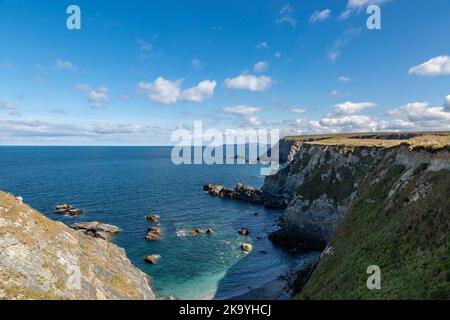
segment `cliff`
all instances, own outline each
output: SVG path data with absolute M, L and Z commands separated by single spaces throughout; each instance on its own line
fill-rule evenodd
M 132 265 L 124 250 L 105 240 L 89 236 L 80 231 L 73 230 L 61 223 L 50 220 L 37 211 L 22 203 L 20 199 L 8 194 L 0 192 L 0 299 L 78 299 L 82 300 L 97 299 L 155 299 L 148 276 Z
M 293 248 L 325 250 L 317 267 L 299 297 L 311 299 L 370 298 L 450 298 L 450 255 L 450 231 L 450 135 L 446 133 L 411 133 L 404 134 L 343 135 L 339 136 L 293 137 L 287 138 L 294 149 L 288 151 L 286 166 L 276 176 L 267 177 L 262 189 L 266 206 L 285 208 L 283 228 L 270 236 L 275 243 Z M 382 290 L 368 290 L 366 286 L 367 275 L 366 270 L 369 265 L 377 265 L 381 268 L 383 280 Z

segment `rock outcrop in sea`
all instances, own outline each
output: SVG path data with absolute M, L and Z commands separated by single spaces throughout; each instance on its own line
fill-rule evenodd
M 204 186 L 203 190 L 208 193 L 212 196 L 221 198 L 230 199 L 247 202 L 255 204 L 263 204 L 263 193 L 259 190 L 257 190 L 250 186 L 245 184 L 238 183 L 233 189 L 228 188 L 224 186 L 216 184 L 209 184 Z
M 0 192 L 0 299 L 79 299 L 83 300 L 100 299 L 156 299 L 150 285 L 151 281 L 149 277 L 133 265 L 127 257 L 124 250 L 108 241 L 88 235 L 83 232 L 77 231 L 61 223 L 49 219 L 40 213 L 8 194 Z

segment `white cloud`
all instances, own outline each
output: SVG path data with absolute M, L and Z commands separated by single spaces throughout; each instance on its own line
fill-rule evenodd
M 93 108 L 100 108 L 104 106 L 108 99 L 108 88 L 105 86 L 101 86 L 96 90 L 90 90 L 88 93 L 88 100 L 91 104 L 92 109 Z
M 261 111 L 261 109 L 256 107 L 243 105 L 237 105 L 239 106 L 226 107 L 222 110 L 224 110 L 224 112 L 233 114 L 246 117 L 247 118 L 253 117 L 254 113 Z
M 280 58 L 281 56 L 281 52 L 275 52 L 274 55 L 276 58 Z
M 360 115 L 348 115 L 350 116 L 336 117 L 337 118 L 329 117 L 324 118 L 318 123 L 325 127 L 344 127 L 348 130 L 374 130 L 377 126 L 377 122 L 373 120 L 370 116 Z
M 348 9 L 355 10 L 359 10 L 362 8 L 368 7 L 370 5 L 379 5 L 389 0 L 349 0 L 347 6 Z
M 214 90 L 217 84 L 216 81 L 205 80 L 201 82 L 196 86 L 182 92 L 181 96 L 181 100 L 187 101 L 190 102 L 198 102 L 196 103 L 202 102 L 207 98 L 209 98 L 213 96 L 214 92 Z
M 339 78 L 338 76 L 338 81 L 341 82 L 350 82 L 351 80 L 352 79 L 346 76 L 340 76 Z
M 162 104 L 173 104 L 177 102 L 180 96 L 181 92 L 180 86 L 182 81 L 180 80 L 173 81 L 167 80 L 162 77 L 159 77 L 152 83 L 139 82 L 138 87 L 140 90 L 148 93 L 148 97 L 151 101 Z
M 304 113 L 307 111 L 304 109 L 299 108 L 296 108 L 292 109 L 292 112 L 300 114 Z
M 237 105 L 239 106 L 226 107 L 222 110 L 226 113 L 229 113 L 235 115 L 239 117 L 243 117 L 246 121 L 240 126 L 244 127 L 251 126 L 259 126 L 263 123 L 262 119 L 254 114 L 262 110 L 261 109 L 256 107 L 244 105 Z
M 346 11 L 342 12 L 339 18 L 343 20 L 347 19 L 353 12 L 359 12 L 363 9 L 368 7 L 370 5 L 380 5 L 390 0 L 348 0 L 347 6 L 346 7 Z
M 330 9 L 326 9 L 321 11 L 316 11 L 311 15 L 310 20 L 311 23 L 321 22 L 324 21 L 329 18 L 331 14 L 331 10 Z
M 281 24 L 286 23 L 288 24 L 295 29 L 297 24 L 297 20 L 294 18 L 290 16 L 284 16 L 278 19 L 277 18 L 276 24 Z
M 411 122 L 425 124 L 426 122 L 430 122 L 428 126 L 432 126 L 431 123 L 445 123 L 450 124 L 450 112 L 446 112 L 445 107 L 429 107 L 429 103 L 425 102 L 416 102 L 414 103 L 410 103 L 395 109 L 388 111 L 388 114 L 394 116 L 401 116 L 406 118 Z
M 448 95 L 445 97 L 444 108 L 447 112 L 450 112 L 450 95 Z
M 15 110 L 17 109 L 17 105 L 9 103 L 3 102 L 0 101 L 0 109 L 5 110 Z
M 281 15 L 286 14 L 290 14 L 294 11 L 293 10 L 290 4 L 287 4 L 285 5 L 280 9 L 279 14 Z
M 356 28 L 352 29 L 347 29 L 340 37 L 336 39 L 331 47 L 328 52 L 328 59 L 333 62 L 335 62 L 340 55 L 343 48 L 347 44 L 361 33 L 361 28 Z
M 103 136 L 132 135 L 150 133 L 156 133 L 157 128 L 137 124 L 115 123 L 107 123 L 101 122 L 84 124 L 64 123 L 60 123 L 48 122 L 35 119 L 15 120 L 4 120 L 0 119 L 0 136 L 26 137 L 26 139 L 40 137 L 50 138 L 61 137 L 88 137 L 93 138 Z
M 297 25 L 297 21 L 292 15 L 294 10 L 292 8 L 290 4 L 286 4 L 286 5 L 282 7 L 282 8 L 279 12 L 279 17 L 276 22 L 276 24 L 284 24 L 284 23 L 288 24 L 295 29 Z
M 72 62 L 63 60 L 61 59 L 57 59 L 55 63 L 55 68 L 59 70 L 76 70 L 76 67 Z
M 267 70 L 268 68 L 268 63 L 264 61 L 261 61 L 255 64 L 253 69 L 255 73 L 261 73 Z
M 256 49 L 269 49 L 269 48 L 268 44 L 264 41 L 256 45 Z
M 450 75 L 450 56 L 443 55 L 431 59 L 421 64 L 416 66 L 409 69 L 409 74 L 415 74 L 423 76 L 431 76 Z
M 365 102 L 355 103 L 348 101 L 345 102 L 340 104 L 335 105 L 334 111 L 331 113 L 334 115 L 340 116 L 345 115 L 349 115 L 354 114 L 365 109 L 376 106 L 376 104 L 372 102 Z
M 253 126 L 258 126 L 262 124 L 263 123 L 261 119 L 257 116 L 254 116 L 247 119 L 247 121 L 248 125 Z
M 410 130 L 415 128 L 415 124 L 409 121 L 408 121 L 401 119 L 395 119 L 393 120 L 383 120 L 378 123 L 377 129 L 380 130 Z
M 89 101 L 91 109 L 92 108 L 100 108 L 104 106 L 108 100 L 108 89 L 109 88 L 104 85 L 99 86 L 96 90 L 87 85 L 83 84 L 80 84 L 75 86 L 76 89 L 87 93 L 87 100 Z
M 227 78 L 225 81 L 225 86 L 230 89 L 242 90 L 257 91 L 264 91 L 270 88 L 273 82 L 271 77 L 266 76 L 244 75 L 244 74 L 231 79 Z
M 148 94 L 148 99 L 159 104 L 173 104 L 179 101 L 196 102 L 203 102 L 205 99 L 213 96 L 215 88 L 217 84 L 216 81 L 205 80 L 201 82 L 196 86 L 183 91 L 181 89 L 182 80 L 180 79 L 173 81 L 167 80 L 162 77 L 159 77 L 152 83 L 139 82 L 138 89 Z

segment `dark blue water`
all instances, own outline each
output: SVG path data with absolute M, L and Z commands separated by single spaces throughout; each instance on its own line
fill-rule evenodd
M 118 226 L 123 230 L 114 240 L 119 246 L 123 247 L 134 264 L 152 277 L 157 295 L 174 295 L 179 298 L 205 299 L 214 297 L 220 299 L 240 294 L 251 288 L 259 286 L 275 278 L 281 273 L 298 263 L 300 258 L 289 255 L 273 247 L 267 239 L 267 233 L 273 229 L 280 212 L 268 210 L 258 206 L 213 198 L 201 191 L 204 184 L 214 182 L 231 186 L 239 182 L 248 183 L 260 188 L 264 179 L 259 173 L 260 165 L 173 165 L 170 158 L 171 147 L 0 147 L 0 189 L 23 197 L 24 201 L 53 219 L 69 224 L 81 221 L 100 221 Z M 153 211 L 161 216 L 162 240 L 150 242 L 144 239 L 149 224 L 145 215 Z M 53 214 L 53 207 L 57 204 L 66 202 L 88 211 L 83 215 L 71 218 Z M 176 230 L 212 227 L 215 232 L 213 236 L 177 237 Z M 163 257 L 156 266 L 144 263 L 144 255 L 159 254 Z M 243 241 L 253 243 L 255 249 L 247 255 L 238 248 Z M 239 227 L 248 227 L 251 233 L 248 238 L 238 235 Z

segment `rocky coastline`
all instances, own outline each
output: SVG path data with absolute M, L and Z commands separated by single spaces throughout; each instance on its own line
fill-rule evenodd
M 406 136 L 393 135 L 360 135 L 342 143 L 334 140 L 327 144 L 328 137 L 322 137 L 302 139 L 281 139 L 280 144 L 280 158 L 284 163 L 283 168 L 275 175 L 266 177 L 264 184 L 260 190 L 238 183 L 234 189 L 212 184 L 203 187 L 205 191 L 216 197 L 248 202 L 270 208 L 284 209 L 284 216 L 280 228 L 267 236 L 274 244 L 288 250 L 312 250 L 323 252 L 322 258 L 312 265 L 312 270 L 334 253 L 334 247 L 330 245 L 339 227 L 344 228 L 344 221 L 347 214 L 364 205 L 376 205 L 381 201 L 371 197 L 362 200 L 363 193 L 370 185 L 381 181 L 394 170 L 402 171 L 392 183 L 390 189 L 381 194 L 383 200 L 388 203 L 382 208 L 392 213 L 400 209 L 393 199 L 404 196 L 402 192 L 412 184 L 417 184 L 406 196 L 408 200 L 404 206 L 417 202 L 426 201 L 433 189 L 429 176 L 433 173 L 439 176 L 447 174 L 450 169 L 450 149 L 447 140 L 435 147 L 431 144 L 424 144 L 436 137 L 438 142 L 442 140 L 440 135 L 423 138 L 419 135 L 410 134 Z M 257 298 L 258 293 L 265 297 L 269 295 L 267 288 L 272 288 L 274 292 L 279 292 L 280 279 L 274 282 L 269 283 L 266 288 L 253 289 L 245 297 Z M 297 286 L 293 292 L 300 292 L 313 272 L 304 272 L 295 270 Z M 433 207 L 433 213 L 439 214 L 441 209 Z M 406 140 L 418 138 L 420 143 Z M 383 138 L 385 143 L 379 143 Z M 450 218 L 447 213 L 447 223 Z
M 215 198 L 235 200 L 285 211 L 277 229 L 266 236 L 281 249 L 304 252 L 303 263 L 259 288 L 252 288 L 247 293 L 231 298 L 246 300 L 260 299 L 265 300 L 298 298 L 303 299 L 422 297 L 435 298 L 450 297 L 448 275 L 442 272 L 448 260 L 450 208 L 450 148 L 447 140 L 437 145 L 429 144 L 430 139 L 442 136 L 431 135 L 416 145 L 406 139 L 416 139 L 417 135 L 411 134 L 403 136 L 393 134 L 368 138 L 364 135 L 338 140 L 332 137 L 285 138 L 279 141 L 283 166 L 274 176 L 267 176 L 260 190 L 241 183 L 232 188 L 216 184 L 205 185 L 202 190 Z M 75 223 L 69 227 L 51 220 L 24 204 L 22 198 L 0 192 L 0 299 L 156 299 L 151 286 L 151 278 L 131 264 L 124 251 L 111 242 L 120 229 L 115 226 L 96 221 Z M 392 271 L 385 276 L 389 290 L 386 296 L 371 295 L 365 288 L 366 264 L 380 261 Z M 150 241 L 161 240 L 160 217 L 153 213 L 145 216 L 150 225 L 145 238 Z M 213 236 L 214 229 L 196 229 L 189 231 L 177 230 L 177 236 Z M 75 215 L 84 212 L 67 204 L 56 206 L 59 214 Z M 406 282 L 409 271 L 421 267 L 418 284 Z M 157 252 L 143 257 L 148 264 L 157 264 L 161 257 Z M 254 247 L 250 240 L 241 244 L 240 249 L 249 255 Z M 235 231 L 245 238 L 251 232 L 251 228 L 241 227 Z M 429 282 L 428 292 L 419 283 Z M 399 283 L 406 287 L 399 291 Z
M 22 199 L 0 191 L 0 299 L 39 300 L 152 300 L 156 298 L 151 287 L 151 278 L 134 266 L 127 257 L 124 250 L 109 241 L 112 234 L 120 231 L 116 227 L 96 222 L 78 223 L 70 227 L 50 219 L 39 212 L 22 203 Z

